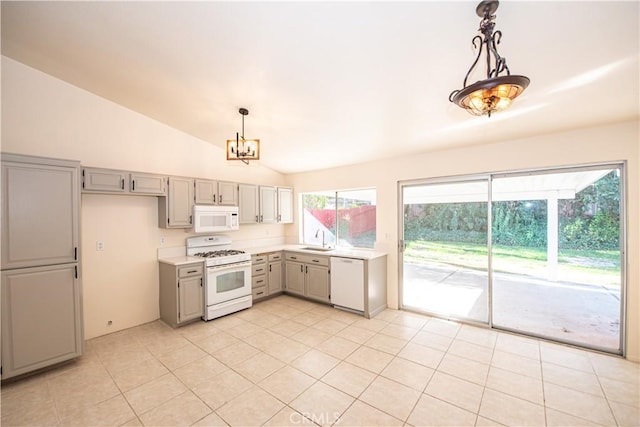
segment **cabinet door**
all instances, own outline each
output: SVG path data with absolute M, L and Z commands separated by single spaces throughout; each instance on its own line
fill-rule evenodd
M 276 192 L 274 187 L 260 186 L 259 189 L 259 203 L 260 217 L 259 222 L 264 223 L 273 223 L 277 222 L 277 213 Z
M 286 188 L 279 187 L 277 190 L 277 196 L 278 214 L 277 218 L 278 222 L 283 223 L 293 223 L 293 192 L 291 188 Z
M 271 294 L 276 293 L 282 291 L 282 263 L 279 261 L 275 262 L 270 262 L 268 270 L 268 293 Z
M 258 198 L 257 185 L 239 184 L 239 224 L 246 224 L 257 223 L 259 218 L 258 215 Z
M 188 178 L 169 177 L 167 201 L 168 205 L 167 227 L 186 228 L 190 227 L 192 223 L 193 193 L 193 180 Z
M 84 168 L 82 171 L 82 190 L 90 192 L 126 193 L 128 190 L 129 173 L 122 171 L 94 168 Z
M 179 298 L 179 304 L 178 321 L 179 323 L 203 316 L 204 312 L 202 276 L 196 276 L 183 279 L 180 279 L 178 284 Z
M 131 186 L 130 191 L 133 193 L 155 195 L 166 195 L 165 180 L 165 176 L 149 174 L 135 173 L 130 173 L 130 184 Z
M 305 295 L 308 297 L 327 302 L 329 302 L 329 271 L 327 267 L 312 265 L 306 265 L 306 282 Z
M 304 264 L 302 263 L 290 261 L 286 261 L 285 265 L 286 285 L 286 290 L 293 293 L 304 295 L 304 278 L 305 280 Z
M 200 205 L 212 205 L 216 203 L 217 187 L 217 181 L 195 179 L 195 204 Z
M 82 352 L 82 318 L 79 282 L 76 276 L 76 264 L 18 269 L 2 272 L 1 292 L 2 308 L 2 351 L 3 379 L 24 373 L 80 356 Z
M 238 184 L 231 182 L 223 182 L 221 181 L 217 183 L 218 185 L 218 198 L 217 203 L 221 205 L 238 206 Z
M 2 161 L 2 249 L 1 257 L 3 269 L 67 263 L 77 261 L 79 225 L 79 167 L 71 167 Z

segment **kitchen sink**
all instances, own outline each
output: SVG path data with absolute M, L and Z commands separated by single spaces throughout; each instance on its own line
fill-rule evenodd
M 317 247 L 303 247 L 300 249 L 307 250 L 323 252 L 332 251 L 334 250 L 334 248 L 318 247 Z

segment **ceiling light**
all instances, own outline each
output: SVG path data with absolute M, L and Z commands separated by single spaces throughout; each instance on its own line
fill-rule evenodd
M 239 160 L 248 165 L 250 160 L 259 160 L 260 156 L 260 139 L 246 139 L 244 135 L 244 117 L 250 113 L 247 108 L 240 108 L 239 112 L 242 116 L 242 134 L 236 133 L 236 140 L 227 140 L 227 160 Z
M 521 94 L 528 85 L 530 81 L 528 77 L 519 75 L 511 75 L 505 59 L 498 54 L 497 47 L 502 37 L 501 31 L 494 31 L 494 14 L 500 2 L 496 0 L 487 0 L 481 2 L 476 9 L 476 14 L 482 18 L 479 30 L 483 36 L 477 35 L 472 39 L 473 47 L 478 50 L 477 56 L 465 77 L 462 89 L 453 91 L 449 96 L 449 100 L 474 115 L 482 115 L 486 114 L 490 117 L 492 112 L 501 111 L 509 107 L 514 99 Z M 468 86 L 467 81 L 470 75 L 478 63 L 483 53 L 486 64 L 486 79 L 478 81 Z

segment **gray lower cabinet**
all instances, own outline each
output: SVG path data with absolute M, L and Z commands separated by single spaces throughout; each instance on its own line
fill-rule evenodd
M 267 272 L 267 263 L 268 255 L 264 254 L 252 255 L 252 296 L 253 300 L 258 300 L 267 296 L 268 296 L 268 290 L 267 283 L 268 279 Z
M 2 318 L 2 379 L 22 374 L 74 358 L 82 354 L 83 340 L 81 298 L 80 283 L 77 277 L 76 264 L 27 268 L 3 271 L 1 280 Z
M 204 291 L 203 287 L 204 273 L 204 267 L 202 263 L 187 264 L 178 266 L 171 264 L 160 262 L 159 266 L 160 272 L 160 316 L 163 321 L 173 327 L 198 319 L 204 315 Z
M 283 291 L 282 273 L 282 252 L 274 252 L 272 253 L 257 254 L 252 256 L 252 288 L 253 300 L 257 300 Z
M 268 254 L 268 270 L 267 274 L 268 276 L 268 294 L 272 295 L 283 291 L 282 268 L 282 252 L 277 252 Z
M 330 303 L 329 261 L 329 257 L 321 256 L 312 256 L 289 252 L 285 252 L 285 285 L 286 291 L 295 294 L 326 303 Z

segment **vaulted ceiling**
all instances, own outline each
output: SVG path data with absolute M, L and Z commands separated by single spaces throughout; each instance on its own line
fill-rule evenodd
M 450 91 L 462 88 L 462 81 L 475 56 L 470 42 L 480 24 L 473 2 L 13 2 L 2 1 L 2 54 L 223 148 L 241 127 L 240 106 L 251 110 L 245 121 L 245 136 L 262 140 L 261 164 L 287 174 L 451 147 L 492 142 L 581 127 L 633 119 L 639 117 L 639 2 L 529 1 L 503 1 L 497 11 L 496 28 L 504 32 L 499 51 L 507 60 L 512 73 L 529 76 L 532 84 L 508 111 L 488 117 L 473 117 L 448 101 Z

